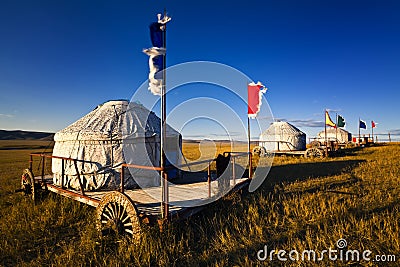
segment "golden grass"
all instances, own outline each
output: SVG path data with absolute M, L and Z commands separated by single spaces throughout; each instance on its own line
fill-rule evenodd
M 183 142 L 182 152 L 185 157 L 190 160 L 199 160 L 203 157 L 208 158 L 215 158 L 217 155 L 227 151 L 242 152 L 247 152 L 247 144 L 241 143 L 235 144 L 235 146 L 231 145 L 230 143 L 225 141 L 219 141 L 211 142 L 206 142 L 195 143 L 193 142 Z
M 35 206 L 24 195 L 11 193 L 18 188 L 22 169 L 26 168 L 30 150 L 0 150 L 0 266 L 45 266 L 49 265 L 68 266 L 251 266 L 259 265 L 281 266 L 346 266 L 352 263 L 326 260 L 319 262 L 279 262 L 275 256 L 274 261 L 258 262 L 256 253 L 266 245 L 270 249 L 298 250 L 313 249 L 317 251 L 336 247 L 336 241 L 340 238 L 346 238 L 349 248 L 362 250 L 369 249 L 375 254 L 395 254 L 399 259 L 400 243 L 399 237 L 400 207 L 400 143 L 351 151 L 340 157 L 317 160 L 289 157 L 275 157 L 272 169 L 263 185 L 256 192 L 230 195 L 210 205 L 200 213 L 185 221 L 173 222 L 161 234 L 157 227 L 144 227 L 143 241 L 136 245 L 125 241 L 119 242 L 99 237 L 94 227 L 94 209 L 74 201 L 52 194 Z M 184 152 L 192 153 L 192 159 L 196 159 L 196 152 L 184 146 Z M 364 266 L 378 266 L 373 262 L 359 262 Z

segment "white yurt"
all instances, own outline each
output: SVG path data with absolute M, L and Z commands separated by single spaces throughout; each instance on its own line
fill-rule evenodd
M 62 171 L 64 163 L 64 173 L 63 186 L 78 190 L 80 189 L 77 170 L 81 179 L 81 183 L 85 190 L 116 189 L 120 186 L 120 176 L 121 164 L 125 163 L 148 166 L 160 166 L 160 118 L 143 106 L 136 103 L 130 103 L 126 100 L 109 101 L 98 106 L 94 110 L 64 129 L 56 133 L 54 138 L 55 144 L 53 151 L 53 156 L 77 159 L 76 164 L 72 161 L 53 158 L 52 162 L 53 182 L 61 187 L 62 180 Z M 127 168 L 124 176 L 125 188 L 159 186 L 160 178 L 158 172 L 153 170 L 144 170 L 132 168 Z M 182 136 L 171 127 L 167 125 L 165 150 L 169 164 L 180 165 Z
M 333 128 L 329 127 L 328 129 L 327 127 L 327 139 L 333 141 L 337 139 L 339 143 L 346 143 L 351 141 L 352 139 L 352 134 L 345 130 L 341 128 Z M 325 131 L 322 131 L 318 133 L 318 139 L 320 140 L 324 140 L 325 138 Z
M 265 147 L 266 151 L 274 151 L 297 150 L 306 150 L 306 134 L 294 126 L 287 122 L 281 121 L 277 121 L 272 123 L 271 123 L 270 127 L 261 134 L 259 140 L 259 146 Z

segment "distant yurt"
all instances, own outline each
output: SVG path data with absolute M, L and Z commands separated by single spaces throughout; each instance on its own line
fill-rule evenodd
M 336 133 L 336 129 L 334 128 L 327 128 L 327 139 L 332 141 L 337 139 L 339 143 L 346 143 L 351 141 L 352 139 L 352 134 L 345 130 L 340 128 L 337 128 L 337 135 Z M 322 131 L 318 133 L 318 139 L 320 140 L 324 140 L 325 138 L 325 131 Z
M 161 127 L 160 118 L 140 104 L 130 103 L 126 100 L 109 101 L 99 106 L 83 117 L 64 129 L 56 133 L 54 138 L 55 144 L 53 151 L 53 156 L 77 159 L 76 164 L 72 161 L 53 158 L 52 162 L 53 182 L 60 187 L 62 182 L 65 187 L 79 190 L 81 183 L 85 190 L 92 191 L 102 189 L 116 190 L 120 185 L 120 176 L 121 164 L 125 163 L 148 166 L 160 166 L 160 131 Z M 125 171 L 124 179 L 126 188 L 158 186 L 160 182 L 158 172 L 151 170 L 143 170 L 130 168 Z M 165 150 L 169 164 L 180 165 L 182 139 L 180 134 L 167 124 L 166 137 L 167 144 Z M 62 180 L 63 168 L 64 163 L 64 177 Z M 79 174 L 80 182 L 78 179 L 77 170 Z
M 294 126 L 287 122 L 278 121 L 272 123 L 268 129 L 263 132 L 260 136 L 259 142 L 259 146 L 265 147 L 266 151 L 274 151 L 297 150 L 306 150 L 306 134 Z

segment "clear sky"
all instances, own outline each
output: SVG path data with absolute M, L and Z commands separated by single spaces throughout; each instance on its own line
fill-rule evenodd
M 364 119 L 369 127 L 371 119 L 378 123 L 375 133 L 400 132 L 400 1 L 374 1 L 364 0 L 284 1 L 103 1 L 61 0 L 55 1 L 1 0 L 0 8 L 0 129 L 15 129 L 45 131 L 57 131 L 67 126 L 90 111 L 99 104 L 111 99 L 130 99 L 138 87 L 148 78 L 148 58 L 141 50 L 151 46 L 148 29 L 148 25 L 155 20 L 155 15 L 166 8 L 172 20 L 168 25 L 168 66 L 189 61 L 199 60 L 219 62 L 236 68 L 255 81 L 261 80 L 269 89 L 266 97 L 275 118 L 291 121 L 311 137 L 323 128 L 324 109 L 330 109 L 333 118 L 336 111 L 345 118 L 348 131 L 358 133 L 358 118 Z M 197 90 L 193 84 L 190 90 Z

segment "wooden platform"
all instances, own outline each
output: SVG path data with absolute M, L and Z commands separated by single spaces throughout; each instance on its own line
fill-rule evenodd
M 217 181 L 212 181 L 210 195 L 209 194 L 209 184 L 206 182 L 199 182 L 187 184 L 171 184 L 169 187 L 169 194 L 170 216 L 173 217 L 187 217 L 184 213 L 191 213 L 218 198 L 219 194 Z M 126 190 L 124 192 L 135 204 L 140 214 L 147 217 L 155 217 L 160 216 L 161 212 L 161 187 L 149 187 L 151 188 Z M 44 179 L 48 190 L 60 195 L 70 198 L 89 205 L 95 207 L 99 205 L 101 198 L 112 191 L 108 191 L 104 190 L 100 191 L 85 191 L 83 196 L 80 191 L 69 189 L 64 189 L 59 186 L 53 184 L 51 176 L 45 176 Z M 238 178 L 234 180 L 230 179 L 231 190 L 237 190 L 245 186 L 250 180 L 247 178 Z M 41 180 L 41 177 L 35 177 L 35 180 Z
M 284 151 L 283 150 L 279 151 L 274 151 L 273 153 L 276 155 L 288 155 L 299 156 L 303 156 L 305 155 L 305 151 L 292 150 L 288 150 Z

